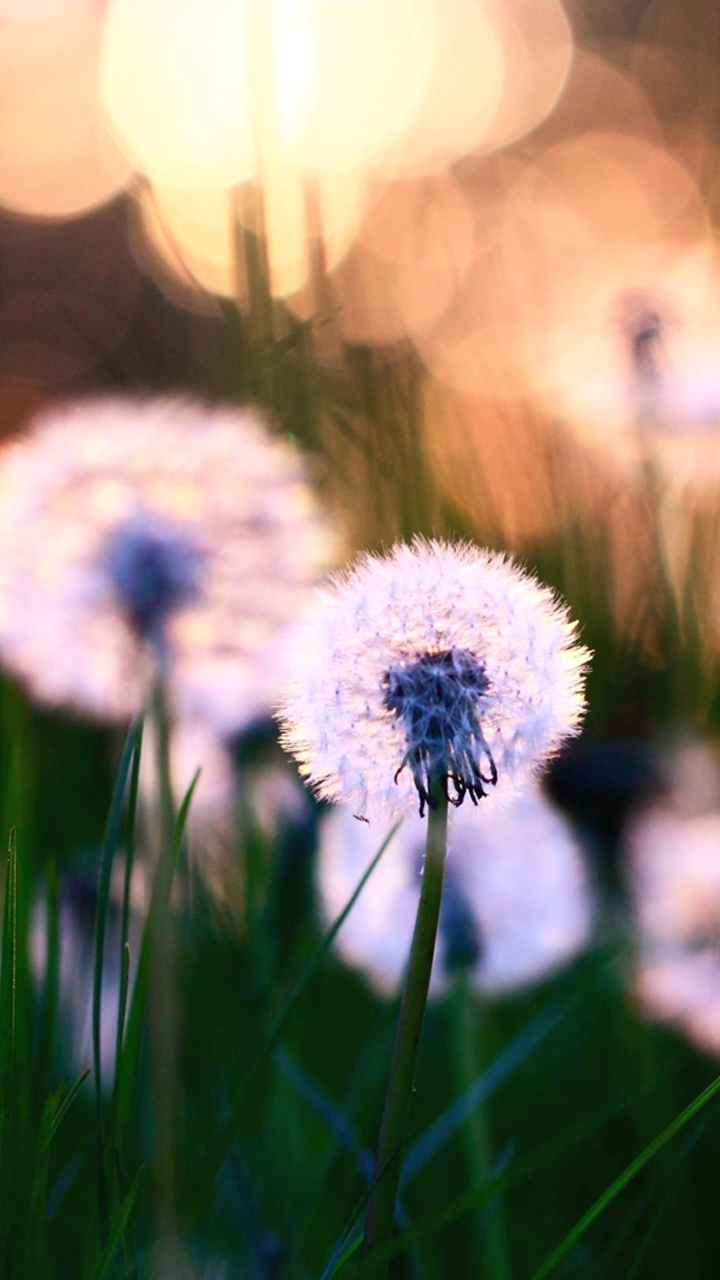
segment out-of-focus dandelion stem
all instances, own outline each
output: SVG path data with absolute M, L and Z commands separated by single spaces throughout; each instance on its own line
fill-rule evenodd
M 175 808 L 171 778 L 170 755 L 170 725 L 164 681 L 160 677 L 155 680 L 152 697 L 152 711 L 155 752 L 155 764 L 157 772 L 158 821 L 158 833 L 162 849 L 166 848 L 172 841 L 175 822 Z
M 478 1051 L 476 1036 L 478 1028 L 484 1041 L 484 1012 L 468 982 L 466 974 L 461 974 L 451 1011 L 455 1063 L 460 1090 L 465 1091 L 477 1078 L 479 1069 L 487 1062 L 483 1047 Z M 462 1129 L 472 1185 L 491 1182 L 495 1174 L 491 1131 L 487 1114 L 481 1105 L 472 1112 Z M 511 1280 L 511 1270 L 507 1239 L 499 1193 L 484 1205 L 486 1220 L 482 1267 L 489 1280 Z
M 369 1205 L 364 1246 L 365 1255 L 388 1244 L 392 1235 L 395 1205 L 402 1161 L 402 1145 L 405 1139 L 419 1042 L 429 988 L 438 924 L 447 849 L 447 821 L 448 801 L 436 777 L 432 786 L 437 807 L 429 809 L 426 847 L 420 897 L 402 996 L 394 1049 L 380 1129 L 375 1165 L 375 1177 L 382 1175 Z M 385 1280 L 390 1262 L 387 1258 L 371 1267 L 367 1275 L 374 1280 Z

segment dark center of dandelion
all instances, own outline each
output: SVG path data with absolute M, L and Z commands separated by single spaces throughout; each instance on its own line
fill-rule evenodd
M 484 788 L 497 782 L 497 770 L 480 724 L 480 703 L 490 686 L 483 664 L 466 650 L 453 649 L 438 653 L 427 653 L 407 663 L 391 667 L 383 677 L 383 703 L 402 723 L 408 748 L 395 775 L 395 781 L 406 766 L 410 768 L 420 801 L 420 816 L 424 816 L 425 806 L 437 807 L 432 785 L 440 785 L 450 803 L 458 807 L 468 794 L 474 804 L 488 792 Z
M 191 540 L 186 531 L 159 517 L 151 517 L 141 513 L 115 531 L 106 551 L 105 566 L 120 607 L 139 638 L 161 644 L 164 638 L 164 629 L 170 616 L 183 605 L 198 595 L 203 553 Z
M 659 407 L 657 402 L 663 391 L 667 362 L 666 336 L 668 327 L 666 318 L 656 300 L 643 292 L 630 292 L 622 296 L 619 312 L 621 327 L 629 343 L 629 360 L 630 386 L 635 397 L 640 400 L 640 412 L 650 412 Z

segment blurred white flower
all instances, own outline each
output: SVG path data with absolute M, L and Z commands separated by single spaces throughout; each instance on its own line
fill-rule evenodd
M 663 798 L 648 805 L 629 826 L 626 836 L 627 874 L 637 938 L 637 954 L 632 986 L 639 1006 L 649 1018 L 675 1025 L 701 1048 L 720 1055 L 720 760 L 708 745 L 696 744 L 673 754 L 683 779 L 692 785 L 684 795 L 676 783 Z M 699 774 L 699 784 L 693 788 L 689 767 Z
M 575 626 L 553 593 L 504 556 L 465 545 L 417 539 L 411 545 L 399 544 L 385 558 L 366 554 L 347 572 L 316 593 L 314 604 L 293 637 L 288 653 L 289 685 L 280 710 L 282 740 L 321 797 L 349 802 L 360 815 L 405 812 L 419 796 L 421 816 L 430 798 L 430 779 L 441 778 L 451 803 L 458 806 L 467 795 L 475 803 L 497 784 L 501 791 L 536 771 L 577 728 L 584 709 L 584 670 L 590 654 L 576 643 Z
M 193 401 L 105 398 L 54 409 L 0 453 L 0 659 L 42 700 L 71 706 L 105 719 L 126 718 L 142 706 L 147 684 L 146 661 L 163 665 L 173 713 L 189 721 L 205 720 L 219 732 L 234 731 L 268 707 L 274 697 L 279 672 L 277 642 L 333 553 L 333 539 L 311 496 L 300 459 L 284 442 L 272 438 L 253 413 L 233 408 L 209 408 Z
M 593 917 L 593 898 L 582 854 L 570 826 L 535 785 L 498 811 L 460 809 L 451 816 L 448 855 L 432 981 L 434 991 L 442 990 L 454 971 L 465 970 L 480 991 L 499 994 L 538 981 L 571 958 L 587 941 Z M 337 948 L 346 963 L 363 970 L 377 990 L 390 995 L 398 988 L 407 959 L 420 890 L 426 825 L 415 815 L 409 815 L 393 839 L 337 935 Z M 379 844 L 379 835 L 344 808 L 337 808 L 322 820 L 318 885 L 323 916 L 328 924 L 340 914 Z
M 613 260 L 589 254 L 567 282 L 566 313 L 548 321 L 540 336 L 535 378 L 546 399 L 579 434 L 610 455 L 616 465 L 631 474 L 649 450 L 668 491 L 686 498 L 716 491 L 720 470 L 717 442 L 720 419 L 720 379 L 716 370 L 719 345 L 720 246 L 705 236 L 689 247 L 628 245 L 616 250 Z

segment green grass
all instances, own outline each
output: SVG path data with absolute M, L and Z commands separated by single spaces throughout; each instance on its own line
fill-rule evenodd
M 432 1005 L 423 1037 L 391 1275 L 425 1277 L 499 1275 L 490 1260 L 493 1215 L 502 1212 L 507 1275 L 522 1280 L 576 1276 L 712 1277 L 718 1239 L 713 1176 L 720 1145 L 714 1066 L 668 1034 L 640 1024 L 629 1006 L 615 942 L 609 941 L 539 990 L 484 1007 L 472 993 L 459 991 Z M 394 1010 L 333 958 L 330 934 L 320 934 L 310 899 L 290 949 L 271 945 L 272 971 L 259 976 L 253 948 L 201 892 L 172 906 L 177 945 L 178 1095 L 173 1104 L 176 1205 L 188 1275 L 203 1276 L 214 1258 L 224 1259 L 228 1275 L 310 1277 L 364 1274 L 356 1251 L 369 1191 L 368 1175 L 392 1037 Z M 143 942 L 114 1089 L 97 1087 L 91 1044 L 79 1079 L 64 1071 L 68 1036 L 59 973 L 58 896 L 54 872 L 42 878 L 13 833 L 7 855 L 0 982 L 0 1175 L 0 1272 L 4 1277 L 151 1276 L 156 1243 L 157 1139 L 152 1074 L 149 942 Z M 126 830 L 139 737 L 133 729 L 114 781 L 108 776 L 109 817 L 104 844 L 98 843 L 99 902 L 108 883 L 107 850 Z M 31 898 L 46 895 L 47 969 L 40 985 L 28 960 Z M 481 1115 L 491 1142 L 490 1164 L 482 1174 L 472 1153 Z M 167 907 L 177 839 L 159 891 Z M 100 946 L 87 988 L 100 991 Z
M 364 1275 L 358 1251 L 371 1184 L 373 1155 L 397 1011 L 337 960 L 331 944 L 342 917 L 328 931 L 319 925 L 307 831 L 287 830 L 273 845 L 252 829 L 237 832 L 237 852 L 252 892 L 232 909 L 219 904 L 184 858 L 182 835 L 190 794 L 160 849 L 148 850 L 136 821 L 141 732 L 134 724 L 123 747 L 113 734 L 35 710 L 15 686 L 4 684 L 0 704 L 0 809 L 8 851 L 4 875 L 0 956 L 0 1277 L 4 1280 L 151 1280 L 157 1273 L 160 1221 L 169 1213 L 179 1244 L 178 1280 L 317 1280 Z M 673 1034 L 641 1022 L 627 991 L 628 937 L 617 873 L 618 850 L 595 839 L 600 921 L 593 947 L 566 971 L 528 992 L 488 1003 L 460 985 L 430 1007 L 422 1037 L 391 1264 L 393 1280 L 601 1280 L 605 1277 L 715 1280 L 720 1249 L 717 1185 L 720 1145 L 717 1066 Z M 282 343 L 256 333 L 234 312 L 228 315 L 212 394 L 257 399 L 274 410 L 281 428 L 321 457 L 320 477 L 330 502 L 354 512 L 353 539 L 373 547 L 414 531 L 476 536 L 503 545 L 482 511 L 473 527 L 437 488 L 425 460 L 419 427 L 418 364 L 405 351 L 386 361 L 353 349 L 340 369 L 317 363 L 308 326 L 290 323 Z M 695 721 L 717 732 L 720 710 L 712 673 L 690 647 L 680 683 L 677 653 L 661 630 L 655 651 L 640 653 L 613 631 L 604 542 L 572 528 L 532 548 L 532 562 L 566 594 L 596 655 L 590 681 L 589 735 L 599 743 L 630 730 L 641 745 L 684 721 L 690 687 Z M 84 924 L 94 943 L 76 974 L 93 1015 L 90 1038 L 70 1015 L 63 958 L 67 945 L 64 909 L 75 874 L 90 863 L 97 870 L 97 918 Z M 103 979 L 119 974 L 112 1070 L 102 1073 Z M 129 876 L 132 866 L 153 885 L 140 930 L 130 907 Z M 121 905 L 110 903 L 113 860 L 123 853 L 127 871 Z M 45 969 L 36 960 L 39 930 L 44 936 Z M 593 828 L 580 800 L 574 816 Z

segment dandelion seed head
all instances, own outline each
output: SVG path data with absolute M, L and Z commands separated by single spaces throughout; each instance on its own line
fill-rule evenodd
M 489 685 L 483 666 L 470 652 L 451 650 L 446 652 L 421 654 L 414 661 L 392 667 L 383 675 L 384 705 L 401 721 L 408 746 L 396 777 L 409 765 L 420 801 L 420 817 L 425 806 L 436 807 L 438 802 L 433 795 L 433 781 L 440 780 L 449 801 L 459 807 L 467 793 L 474 803 L 486 794 L 485 785 L 496 785 L 497 771 L 480 726 L 479 704 Z M 482 774 L 481 763 L 484 756 L 488 773 Z
M 589 652 L 576 643 L 575 626 L 552 592 L 503 555 L 460 544 L 419 540 L 398 545 L 385 557 L 366 555 L 317 594 L 305 621 L 294 634 L 288 656 L 289 681 L 280 710 L 283 743 L 298 760 L 301 771 L 323 798 L 348 802 L 362 816 L 398 813 L 429 802 L 430 778 L 437 773 L 454 804 L 468 796 L 474 803 L 492 792 L 506 793 L 545 764 L 567 736 L 576 732 L 584 710 L 584 674 Z
M 449 819 L 449 844 L 431 989 L 440 994 L 454 975 L 464 972 L 479 991 L 497 995 L 533 984 L 568 962 L 589 939 L 594 916 L 594 896 L 582 850 L 572 829 L 536 783 L 495 810 L 486 806 L 454 808 Z M 420 891 L 426 827 L 417 814 L 409 814 L 396 833 L 337 935 L 336 947 L 345 963 L 364 972 L 377 991 L 390 995 L 398 988 L 407 960 Z M 321 821 L 318 889 L 324 919 L 330 924 L 342 910 L 386 833 L 356 821 L 349 810 L 338 806 Z
M 203 719 L 220 734 L 235 731 L 273 705 L 282 669 L 279 639 L 336 553 L 336 537 L 314 501 L 300 456 L 282 440 L 274 438 L 255 414 L 239 408 L 212 408 L 192 400 L 104 398 L 53 408 L 0 453 L 0 661 L 26 682 L 35 697 L 108 720 L 128 718 L 144 705 L 150 650 L 162 651 L 172 714 L 191 722 Z

